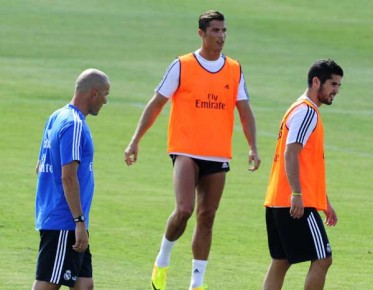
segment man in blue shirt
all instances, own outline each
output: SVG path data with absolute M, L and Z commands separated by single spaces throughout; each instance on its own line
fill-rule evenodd
M 96 69 L 87 69 L 81 73 L 77 79 L 74 95 L 70 103 L 54 112 L 48 119 L 44 129 L 36 171 L 38 175 L 36 194 L 36 229 L 40 231 L 40 243 L 36 274 L 33 290 L 41 290 L 58 289 L 63 285 L 80 290 L 93 289 L 92 264 L 88 241 L 89 214 L 93 196 L 94 188 L 93 160 L 94 148 L 90 130 L 85 120 L 87 115 L 97 115 L 103 105 L 107 103 L 107 97 L 109 93 L 110 83 L 107 75 Z

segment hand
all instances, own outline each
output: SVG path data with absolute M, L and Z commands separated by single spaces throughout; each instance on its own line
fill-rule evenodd
M 77 251 L 78 252 L 85 252 L 88 247 L 88 242 L 89 240 L 87 231 L 84 222 L 78 222 L 76 223 L 75 234 L 75 243 L 73 246 L 73 250 Z
M 252 150 L 250 150 L 249 154 L 249 158 L 248 162 L 250 166 L 251 165 L 253 166 L 249 167 L 249 171 L 253 171 L 252 172 L 258 169 L 260 165 L 261 161 L 259 157 L 257 152 Z
M 292 218 L 296 219 L 300 219 L 304 214 L 304 207 L 302 199 L 302 196 L 292 196 L 291 199 L 291 203 L 290 214 Z
M 36 166 L 35 167 L 35 171 L 37 175 L 39 171 L 40 161 L 40 160 L 38 160 Z
M 337 217 L 336 213 L 330 204 L 329 202 L 326 210 L 324 210 L 325 217 L 326 215 L 325 224 L 328 226 L 334 226 L 336 225 L 338 220 Z
M 124 159 L 125 163 L 129 166 L 134 164 L 137 160 L 138 150 L 138 144 L 134 142 L 131 142 L 127 147 L 124 152 Z

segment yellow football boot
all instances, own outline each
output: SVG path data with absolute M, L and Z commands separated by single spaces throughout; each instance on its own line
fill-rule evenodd
M 167 274 L 169 267 L 158 267 L 155 263 L 154 265 L 151 280 L 151 282 L 152 290 L 165 290 L 166 288 L 166 282 Z M 205 288 L 200 288 L 203 289 Z

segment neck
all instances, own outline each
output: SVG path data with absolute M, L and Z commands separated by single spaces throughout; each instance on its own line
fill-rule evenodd
M 311 100 L 312 100 L 313 103 L 317 105 L 317 107 L 320 107 L 321 106 L 321 102 L 318 100 L 317 96 L 317 92 L 314 92 L 316 91 L 310 89 L 309 87 L 305 92 L 305 95 Z
M 219 59 L 221 55 L 221 52 L 219 51 L 209 51 L 203 48 L 201 48 L 199 52 L 200 55 L 205 59 L 210 61 L 214 61 Z
M 72 105 L 79 109 L 84 116 L 86 117 L 88 114 L 88 110 L 87 106 L 84 105 L 84 102 L 81 101 L 81 98 L 77 97 L 79 96 L 74 95 L 70 103 Z

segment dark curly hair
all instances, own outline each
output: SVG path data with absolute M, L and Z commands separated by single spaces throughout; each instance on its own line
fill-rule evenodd
M 310 67 L 308 74 L 308 86 L 311 87 L 313 78 L 316 77 L 319 79 L 321 84 L 325 83 L 325 81 L 332 78 L 332 75 L 338 75 L 342 77 L 343 77 L 343 71 L 341 67 L 334 61 L 330 59 L 321 59 L 317 61 Z

